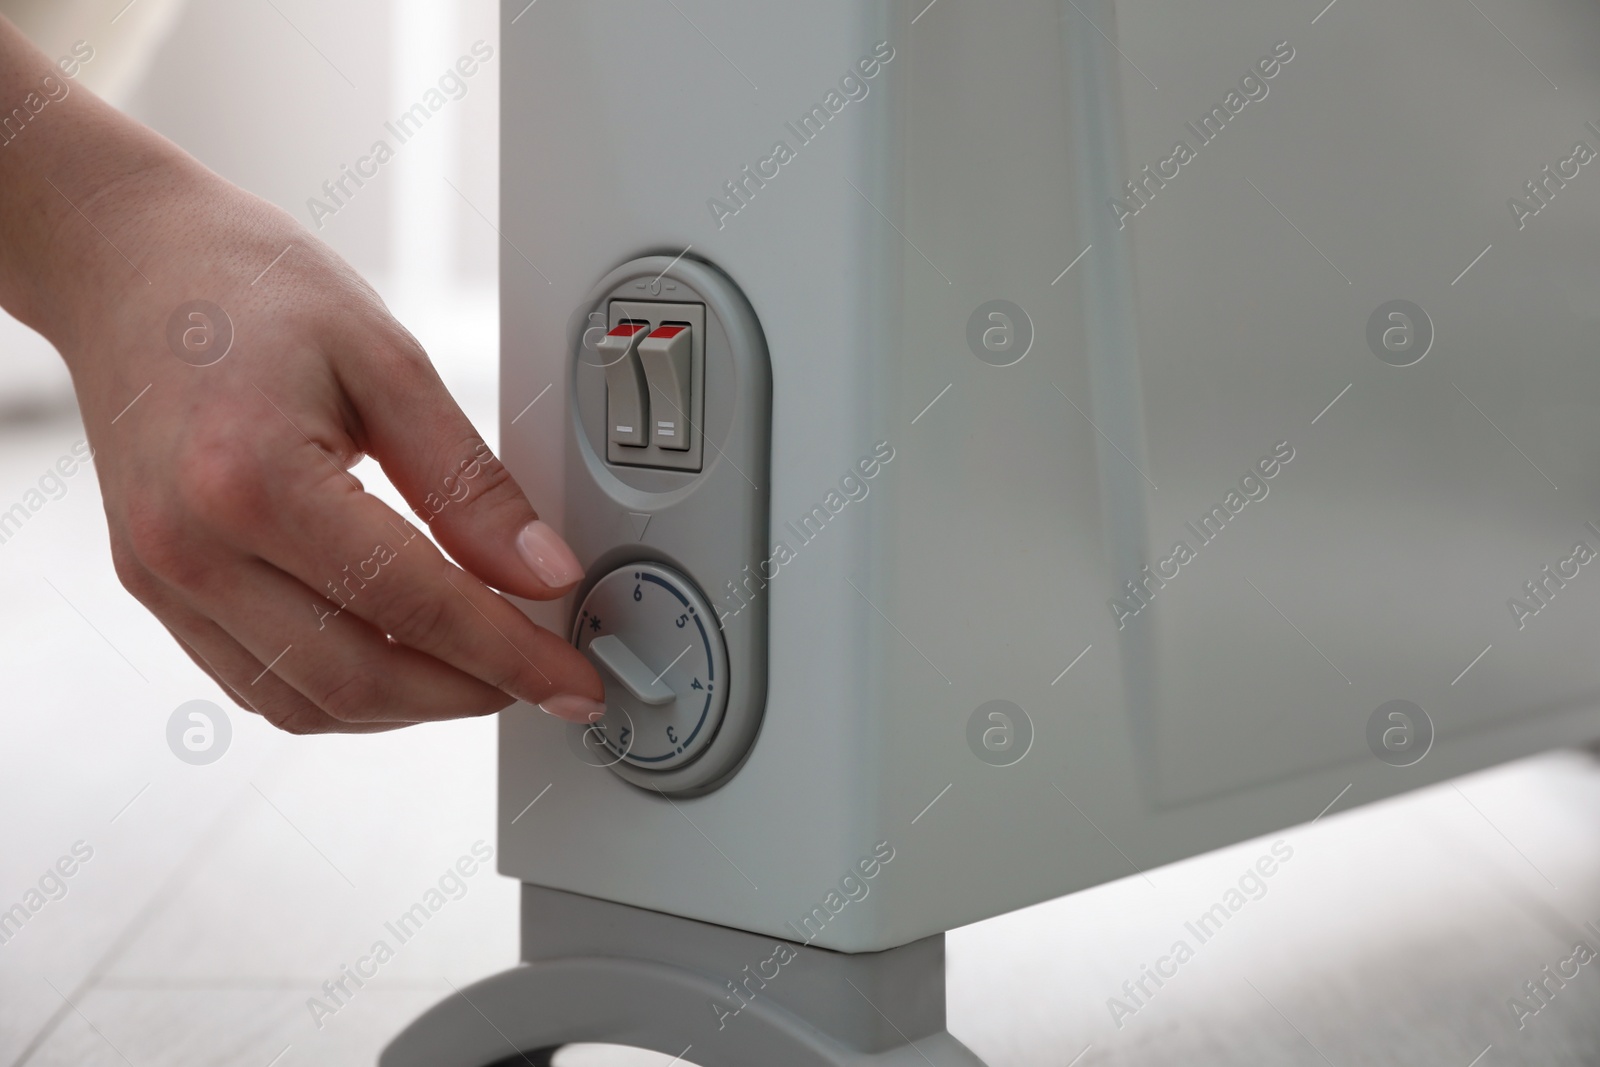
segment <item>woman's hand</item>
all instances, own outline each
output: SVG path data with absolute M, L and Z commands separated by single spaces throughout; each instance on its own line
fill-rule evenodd
M 224 182 L 167 143 L 76 89 L 28 134 L 0 151 L 0 245 L 13 241 L 0 266 L 0 301 L 55 342 L 71 369 L 104 497 L 116 569 L 124 585 L 163 622 L 193 659 L 242 704 L 291 732 L 376 730 L 408 723 L 491 713 L 521 698 L 561 717 L 585 722 L 601 711 L 602 682 L 584 657 L 562 638 L 536 626 L 494 589 L 532 599 L 558 598 L 583 577 L 574 554 L 536 512 L 446 391 L 422 349 L 353 270 L 282 211 Z M 348 469 L 368 453 L 460 566 L 451 563 L 409 520 L 363 490 Z M 15 31 L 0 21 L 0 68 L 18 59 Z

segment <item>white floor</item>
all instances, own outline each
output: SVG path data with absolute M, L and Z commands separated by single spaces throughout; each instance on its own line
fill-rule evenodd
M 482 870 L 335 1015 L 315 1021 L 306 1003 L 478 841 L 494 844 L 493 721 L 434 726 L 365 738 L 290 739 L 237 712 L 231 749 L 213 766 L 187 766 L 166 748 L 165 721 L 182 701 L 222 698 L 113 579 L 94 483 L 85 471 L 0 548 L 0 674 L 5 726 L 0 753 L 0 911 L 20 901 L 73 846 L 93 854 L 0 951 L 0 1067 L 219 1065 L 301 1067 L 370 1063 L 389 1036 L 422 1008 L 459 986 L 515 961 L 514 884 Z M 994 1065 L 1305 1064 L 1575 1065 L 1600 1063 L 1600 961 L 1584 966 L 1521 1031 L 1507 1001 L 1570 955 L 1587 921 L 1600 922 L 1600 763 L 1568 752 L 1525 762 L 1365 810 L 1330 814 L 1318 823 L 952 933 L 949 943 L 951 1028 Z M 70 422 L 0 431 L 0 511 L 23 494 L 81 434 Z M 1203 945 L 1185 929 L 1280 837 L 1293 852 L 1260 896 Z M 1134 1003 L 1121 990 L 1181 938 L 1199 947 L 1174 976 Z M 666 1063 L 603 1049 L 565 1053 L 566 1064 Z M 1138 1008 L 1113 1021 L 1109 997 Z M 488 394 L 469 391 L 480 415 Z

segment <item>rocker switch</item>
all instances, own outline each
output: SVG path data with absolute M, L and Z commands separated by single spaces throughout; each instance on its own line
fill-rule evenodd
M 658 449 L 685 451 L 691 448 L 691 434 L 695 431 L 688 418 L 691 407 L 692 332 L 688 325 L 661 325 L 638 343 L 638 352 L 648 386 L 649 416 L 653 421 L 653 436 Z
M 647 397 L 638 348 L 648 329 L 647 325 L 636 323 L 623 323 L 612 329 L 596 346 L 606 373 L 607 391 L 607 436 L 609 441 L 616 444 L 643 448 L 649 442 Z

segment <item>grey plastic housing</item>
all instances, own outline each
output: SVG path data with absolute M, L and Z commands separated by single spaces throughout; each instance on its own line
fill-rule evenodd
M 567 536 L 589 576 L 571 603 L 580 605 L 594 584 L 614 569 L 642 561 L 663 562 L 694 581 L 711 605 L 727 648 L 727 706 L 714 738 L 693 762 L 663 772 L 619 762 L 610 766 L 614 774 L 639 787 L 674 796 L 700 795 L 725 782 L 742 764 L 756 738 L 766 700 L 767 614 L 764 596 L 749 601 L 733 593 L 766 556 L 769 499 L 771 372 L 766 341 L 753 310 L 733 282 L 712 266 L 689 257 L 648 256 L 625 263 L 608 273 L 591 291 L 570 322 L 567 345 L 571 357 L 565 511 Z M 687 319 L 684 304 L 704 307 L 703 343 L 696 341 L 697 378 L 704 385 L 696 399 L 699 470 L 672 470 L 609 462 L 607 455 L 604 366 L 591 345 L 621 318 L 641 319 L 654 325 Z

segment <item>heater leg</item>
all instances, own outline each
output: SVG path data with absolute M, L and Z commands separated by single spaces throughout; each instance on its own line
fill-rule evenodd
M 523 964 L 465 988 L 431 1008 L 396 1037 L 380 1057 L 380 1067 L 492 1067 L 546 1063 L 554 1048 L 573 1043 L 618 1044 L 650 1049 L 702 1067 L 981 1067 L 983 1062 L 944 1029 L 943 935 L 878 953 L 845 954 L 539 887 L 523 887 Z

